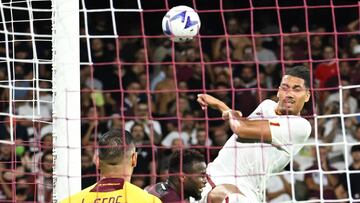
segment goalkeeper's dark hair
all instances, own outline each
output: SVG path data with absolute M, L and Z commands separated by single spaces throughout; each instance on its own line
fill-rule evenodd
M 204 157 L 199 151 L 191 149 L 185 149 L 182 151 L 178 150 L 178 151 L 173 152 L 170 157 L 169 164 L 169 172 L 170 174 L 175 173 L 179 173 L 180 171 L 180 167 L 182 164 L 182 172 L 187 173 L 192 173 L 192 166 L 196 163 L 201 162 L 205 162 L 205 158 Z
M 98 140 L 98 145 L 99 147 L 98 152 L 98 156 L 100 160 L 101 161 L 111 165 L 115 165 L 117 164 L 124 158 L 128 155 L 131 150 L 135 148 L 135 147 L 131 133 L 125 130 L 124 132 L 122 129 L 112 129 L 107 132 L 99 137 Z
M 285 75 L 288 75 L 300 78 L 304 80 L 306 82 L 304 83 L 306 88 L 310 88 L 310 73 L 309 68 L 308 68 L 304 66 L 294 66 L 294 67 L 286 69 Z

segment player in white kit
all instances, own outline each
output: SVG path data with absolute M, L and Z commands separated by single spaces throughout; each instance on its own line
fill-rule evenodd
M 199 94 L 197 100 L 204 109 L 209 106 L 222 112 L 224 120 L 229 120 L 231 129 L 234 133 L 228 140 L 219 153 L 217 157 L 207 168 L 208 182 L 207 186 L 203 189 L 201 203 L 242 202 L 247 203 L 264 202 L 267 177 L 270 173 L 279 172 L 290 162 L 292 156 L 299 152 L 302 146 L 297 145 L 305 142 L 308 138 L 311 132 L 311 124 L 305 119 L 300 117 L 300 113 L 305 103 L 309 101 L 310 95 L 310 74 L 308 68 L 301 66 L 298 66 L 288 69 L 283 77 L 277 93 L 278 101 L 277 103 L 271 100 L 264 100 L 255 110 L 250 116 L 246 118 L 242 117 L 241 112 L 232 110 L 221 101 L 207 94 Z

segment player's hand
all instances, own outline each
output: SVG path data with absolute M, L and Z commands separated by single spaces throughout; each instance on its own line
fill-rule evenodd
M 215 109 L 217 109 L 223 112 L 227 110 L 230 110 L 230 108 L 226 106 L 226 104 L 212 96 L 207 94 L 198 94 L 197 96 L 197 100 L 198 102 L 201 106 L 203 110 L 207 108 L 209 106 Z
M 207 108 L 209 106 L 215 108 L 217 108 L 217 106 L 220 101 L 212 96 L 211 96 L 207 94 L 198 94 L 197 97 L 197 102 L 199 103 L 203 110 Z

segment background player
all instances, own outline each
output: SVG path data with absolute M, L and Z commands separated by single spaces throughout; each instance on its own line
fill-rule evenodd
M 206 176 L 206 165 L 204 156 L 199 152 L 195 150 L 185 149 L 182 151 L 177 151 L 172 154 L 169 161 L 169 172 L 170 176 L 166 182 L 161 182 L 156 184 L 152 186 L 148 189 L 149 193 L 153 194 L 161 199 L 163 203 L 177 202 L 181 202 L 184 200 L 189 201 L 190 197 L 193 197 L 196 201 L 201 199 L 202 188 L 204 188 L 206 181 L 205 174 Z M 182 171 L 184 174 L 180 176 L 179 174 L 181 171 L 181 164 L 182 166 Z
M 117 129 L 113 129 L 101 136 L 98 142 L 99 147 L 97 157 L 97 165 L 99 166 L 101 179 L 97 183 L 62 201 L 62 203 L 74 202 L 79 203 L 110 202 L 136 202 L 157 203 L 161 202 L 158 198 L 150 194 L 138 187 L 130 183 L 131 176 L 134 168 L 137 162 L 137 156 L 131 134 L 127 130 L 123 136 L 122 130 Z
M 271 100 L 264 100 L 248 118 L 243 118 L 240 111 L 233 111 L 221 101 L 209 95 L 203 94 L 198 95 L 198 101 L 203 109 L 209 106 L 222 112 L 223 118 L 229 120 L 231 129 L 234 133 L 225 144 L 214 161 L 208 165 L 207 170 L 209 177 L 209 182 L 203 192 L 203 198 L 200 202 L 221 202 L 226 199 L 229 202 L 262 202 L 265 196 L 266 178 L 267 174 L 281 171 L 290 161 L 292 156 L 300 150 L 302 146 L 292 144 L 303 144 L 309 136 L 311 131 L 310 123 L 305 119 L 299 116 L 304 104 L 309 101 L 310 95 L 309 87 L 310 85 L 310 74 L 307 67 L 297 66 L 288 69 L 282 79 L 277 95 L 278 99 L 277 103 Z

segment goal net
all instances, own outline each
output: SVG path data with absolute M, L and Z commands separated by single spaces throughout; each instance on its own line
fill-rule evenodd
M 167 179 L 169 156 L 174 151 L 189 148 L 200 151 L 209 163 L 215 159 L 220 149 L 232 134 L 228 124 L 222 120 L 221 114 L 210 109 L 204 112 L 195 100 L 198 93 L 209 93 L 247 116 L 265 99 L 277 100 L 276 94 L 282 75 L 287 68 L 299 65 L 308 67 L 311 74 L 311 98 L 301 114 L 312 123 L 312 134 L 302 149 L 281 173 L 269 174 L 263 199 L 267 202 L 360 202 L 360 112 L 359 108 L 360 94 L 360 4 L 355 0 L 293 1 L 233 1 L 229 0 L 211 1 L 171 1 L 83 0 L 79 1 L 23 0 L 1 0 L 0 5 L 0 65 L 0 117 L 0 201 L 11 202 L 23 201 L 38 202 L 58 201 L 97 182 L 100 175 L 93 159 L 97 147 L 97 137 L 112 128 L 120 128 L 130 131 L 137 143 L 138 161 L 132 177 L 132 183 L 142 188 Z M 161 19 L 169 9 L 178 5 L 188 5 L 198 12 L 201 22 L 200 34 L 188 43 L 174 43 L 161 32 Z

